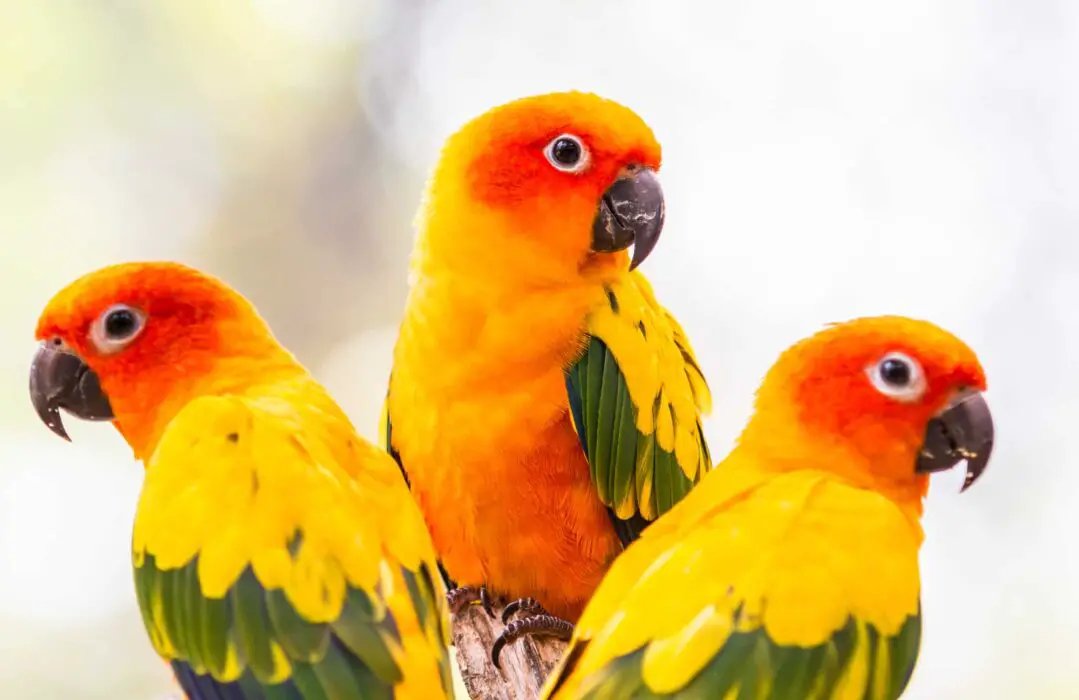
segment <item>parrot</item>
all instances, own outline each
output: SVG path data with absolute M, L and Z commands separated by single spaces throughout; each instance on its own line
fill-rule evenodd
M 918 657 L 922 626 L 918 553 L 924 537 L 921 518 L 930 475 L 966 461 L 965 490 L 985 472 L 993 446 L 993 419 L 983 395 L 987 380 L 975 352 L 955 336 L 930 322 L 880 315 L 830 325 L 782 353 L 758 388 L 753 413 L 731 452 L 687 497 L 657 521 L 615 561 L 583 613 L 565 654 L 548 678 L 540 697 L 546 700 L 654 699 L 821 700 L 896 700 L 906 688 Z
M 112 422 L 145 468 L 131 543 L 135 590 L 144 625 L 155 650 L 170 666 L 188 700 L 237 700 L 452 699 L 447 602 L 430 535 L 395 462 L 383 449 L 359 437 L 344 412 L 289 351 L 280 345 L 252 304 L 220 279 L 173 262 L 127 262 L 92 271 L 64 287 L 47 304 L 35 328 L 39 346 L 30 369 L 29 393 L 37 414 L 56 435 L 69 440 L 59 409 L 83 420 Z
M 711 393 L 682 325 L 659 301 L 638 267 L 656 247 L 665 219 L 665 198 L 658 178 L 662 151 L 651 128 L 631 109 L 597 94 L 574 91 L 522 97 L 476 116 L 445 141 L 417 214 L 407 299 L 395 346 L 380 430 L 387 450 L 395 456 L 426 519 L 447 586 L 451 612 L 479 601 L 492 617 L 491 597 L 509 601 L 502 613 L 504 628 L 490 648 L 495 666 L 504 645 L 529 635 L 568 639 L 576 619 L 612 560 L 650 524 L 688 493 L 712 464 L 700 420 L 711 411 Z

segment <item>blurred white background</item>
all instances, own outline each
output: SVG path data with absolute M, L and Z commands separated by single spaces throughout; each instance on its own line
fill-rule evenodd
M 127 546 L 142 471 L 118 435 L 106 426 L 69 422 L 75 445 L 63 444 L 38 423 L 25 393 L 35 319 L 49 296 L 81 272 L 122 259 L 175 258 L 223 276 L 253 300 L 283 340 L 334 391 L 364 433 L 374 438 L 396 324 L 403 302 L 413 213 L 441 140 L 469 117 L 517 96 L 570 88 L 599 92 L 639 111 L 664 143 L 663 179 L 670 212 L 663 241 L 644 269 L 689 332 L 717 397 L 706 428 L 715 456 L 724 455 L 746 418 L 758 379 L 783 348 L 826 323 L 866 314 L 897 313 L 931 319 L 977 348 L 989 375 L 999 443 L 990 470 L 977 487 L 959 497 L 960 473 L 938 476 L 928 499 L 923 554 L 925 633 L 921 659 L 906 698 L 1076 698 L 1079 645 L 1078 469 L 1072 437 L 1079 414 L 1079 241 L 1079 201 L 1071 191 L 1079 181 L 1079 5 L 1062 1 L 748 2 L 349 0 L 1 1 L 0 10 L 0 324 L 8 341 L 0 345 L 0 687 L 14 700 L 150 699 L 171 685 L 145 639 L 133 594 Z

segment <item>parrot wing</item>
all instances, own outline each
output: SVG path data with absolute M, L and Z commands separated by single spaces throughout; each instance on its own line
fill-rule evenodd
M 452 698 L 447 646 L 449 638 L 443 588 L 435 578 L 434 553 L 421 516 L 387 454 L 358 438 L 343 416 L 309 407 L 306 413 L 282 399 L 233 397 L 201 397 L 184 408 L 167 428 L 148 465 L 132 543 L 136 589 L 144 623 L 159 654 L 169 660 L 189 697 L 228 700 L 311 700 L 338 697 L 391 698 Z
M 711 394 L 687 338 L 678 321 L 657 302 L 647 280 L 636 270 L 620 282 L 607 288 L 607 303 L 590 315 L 586 350 L 567 372 L 567 389 L 573 422 L 590 466 L 590 472 L 603 502 L 609 509 L 623 545 L 637 538 L 646 526 L 678 502 L 712 465 L 700 418 L 711 410 Z
M 798 474 L 773 480 L 747 471 L 732 474 L 725 469 L 722 478 L 706 481 L 617 559 L 579 621 L 573 640 L 540 697 L 591 700 L 626 698 L 729 698 L 741 700 L 896 700 L 908 683 L 919 650 L 921 627 L 917 564 L 918 539 L 897 509 L 881 502 L 881 495 L 826 483 L 817 475 Z M 812 500 L 820 506 L 814 510 L 802 507 Z
M 389 400 L 388 395 L 384 401 L 381 409 L 378 433 L 383 439 L 382 447 L 386 450 L 396 463 L 401 475 L 404 479 L 407 486 L 411 487 L 407 473 L 404 467 L 399 453 L 392 443 L 392 425 L 389 418 Z

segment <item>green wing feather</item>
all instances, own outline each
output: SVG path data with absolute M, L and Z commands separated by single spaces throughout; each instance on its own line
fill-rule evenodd
M 197 558 L 180 568 L 166 571 L 158 569 L 153 555 L 146 555 L 135 569 L 135 583 L 144 621 L 163 657 L 188 664 L 196 674 L 208 675 L 224 684 L 252 676 L 260 687 L 293 683 L 302 698 L 336 697 L 393 698 L 393 688 L 403 677 L 391 650 L 402 643 L 391 610 L 362 591 L 351 587 L 339 617 L 331 623 L 310 624 L 297 612 L 280 589 L 267 590 L 259 582 L 249 566 L 221 600 L 203 597 L 197 580 Z M 433 623 L 436 607 L 433 582 L 418 583 L 431 577 L 425 566 L 422 572 L 403 571 L 423 626 Z M 155 623 L 153 610 L 163 611 L 160 625 Z
M 137 520 L 133 562 L 136 593 L 146 629 L 156 650 L 171 665 L 190 700 L 313 700 L 345 698 L 401 698 L 401 687 L 411 679 L 424 697 L 453 697 L 448 652 L 449 641 L 440 587 L 435 578 L 433 554 L 420 515 L 389 505 L 393 498 L 409 496 L 393 490 L 396 473 L 380 449 L 361 446 L 350 432 L 344 432 L 336 454 L 322 447 L 337 432 L 301 433 L 289 422 L 269 426 L 252 418 L 254 409 L 243 401 L 216 399 L 181 415 L 182 420 L 164 436 L 159 451 L 169 454 L 151 462 Z M 288 558 L 293 581 L 306 580 L 312 595 L 336 606 L 333 619 L 312 622 L 292 601 L 281 585 L 264 585 L 250 559 L 222 595 L 207 596 L 199 572 L 201 551 L 162 567 L 162 553 L 148 544 L 146 532 L 152 531 L 154 546 L 168 548 L 180 536 L 188 536 L 199 514 L 212 510 L 238 486 L 252 489 L 248 504 L 261 497 L 283 499 L 298 508 L 298 495 L 268 482 L 284 469 L 291 469 L 292 483 L 326 489 L 326 495 L 360 493 L 367 487 L 375 489 L 348 508 L 364 511 L 397 539 L 387 541 L 376 527 L 354 534 L 365 557 L 370 557 L 363 587 L 353 586 L 341 573 L 348 564 L 331 550 L 303 557 L 304 528 L 297 525 L 280 552 Z M 328 468 L 337 453 L 374 461 L 359 468 L 371 470 L 351 484 L 350 472 Z M 272 518 L 285 511 L 250 505 L 242 522 L 254 532 L 273 532 L 255 518 Z M 297 419 L 284 404 L 266 404 L 278 418 Z M 345 590 L 335 587 L 319 566 L 336 573 Z M 276 453 L 280 461 L 262 471 L 267 457 Z M 203 548 L 221 534 L 210 529 Z M 324 532 L 313 547 L 328 546 Z M 337 521 L 329 520 L 318 524 L 324 531 Z M 202 501 L 185 497 L 202 492 Z M 338 508 L 348 501 L 328 501 Z M 309 482 L 296 475 L 313 474 Z
M 607 289 L 607 303 L 591 317 L 586 348 L 567 372 L 566 384 L 571 414 L 601 500 L 610 510 L 615 527 L 624 545 L 637 538 L 649 523 L 678 503 L 712 466 L 700 419 L 710 408 L 711 395 L 685 335 L 675 319 L 656 303 L 644 278 L 635 273 L 625 282 Z M 690 449 L 675 449 L 679 441 L 690 445 Z M 631 382 L 626 375 L 640 378 Z
M 617 658 L 584 680 L 579 700 L 708 700 L 715 698 L 742 700 L 837 700 L 849 698 L 860 700 L 898 700 L 908 684 L 917 658 L 921 633 L 921 612 L 907 619 L 894 637 L 884 637 L 870 624 L 858 623 L 852 618 L 825 643 L 814 647 L 781 646 L 774 643 L 760 627 L 752 631 L 732 633 L 716 655 L 684 686 L 671 693 L 657 693 L 648 687 L 643 677 L 642 668 L 647 646 Z M 569 650 L 566 663 L 559 669 L 561 680 L 573 671 L 575 658 L 582 654 L 589 641 L 584 640 Z M 557 680 L 546 697 L 554 697 L 561 683 Z

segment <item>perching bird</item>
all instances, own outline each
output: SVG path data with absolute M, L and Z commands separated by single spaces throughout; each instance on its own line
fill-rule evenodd
M 924 536 L 920 523 L 929 475 L 967 460 L 966 488 L 980 476 L 988 463 L 993 441 L 993 421 L 981 393 L 987 385 L 975 352 L 953 335 L 929 323 L 898 317 L 877 317 L 835 325 L 793 346 L 780 357 L 759 389 L 753 415 L 731 454 L 683 501 L 658 521 L 614 563 L 580 620 L 566 655 L 549 678 L 542 697 L 552 700 L 620 700 L 624 698 L 736 698 L 740 700 L 896 700 L 906 687 L 917 659 L 921 630 L 918 551 Z
M 318 700 L 351 698 L 452 699 L 444 590 L 428 533 L 396 464 L 385 452 L 361 439 L 339 406 L 276 339 L 250 303 L 221 281 L 175 263 L 129 263 L 105 268 L 78 279 L 55 296 L 42 313 L 35 336 L 43 342 L 31 368 L 30 395 L 40 418 L 59 436 L 67 438 L 58 409 L 87 420 L 112 420 L 147 470 L 132 535 L 133 562 L 138 603 L 154 648 L 171 666 L 189 700 Z
M 647 280 L 635 268 L 653 251 L 663 226 L 666 205 L 657 176 L 662 152 L 649 126 L 629 108 L 591 94 L 561 93 L 520 99 L 480 115 L 448 139 L 430 181 L 418 221 L 407 305 L 395 350 L 387 402 L 386 437 L 426 517 L 440 561 L 457 590 L 451 592 L 451 608 L 493 593 L 511 600 L 503 618 L 523 612 L 496 641 L 491 654 L 525 633 L 566 637 L 613 558 L 653 520 L 681 499 L 711 465 L 699 418 L 710 410 L 710 394 L 687 338 L 676 319 L 658 303 Z

